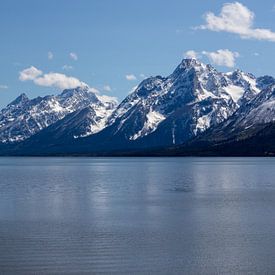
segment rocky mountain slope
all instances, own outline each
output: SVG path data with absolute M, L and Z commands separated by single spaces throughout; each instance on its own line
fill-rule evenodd
M 110 128 L 111 135 L 116 136 L 123 136 L 125 140 L 134 141 L 140 140 L 148 136 L 157 135 L 163 144 L 179 144 L 203 132 L 207 129 L 222 122 L 230 116 L 243 104 L 248 101 L 260 92 L 254 76 L 238 71 L 228 74 L 224 74 L 217 71 L 210 65 L 206 65 L 194 59 L 184 59 L 181 63 L 171 75 L 167 77 L 163 77 L 157 76 L 144 80 L 132 94 L 125 98 L 108 120 L 107 124 Z
M 64 90 L 61 94 L 54 96 L 38 97 L 34 99 L 30 99 L 24 94 L 21 95 L 0 112 L 0 142 L 5 143 L 10 143 L 19 142 L 24 140 L 62 119 L 67 115 L 76 111 L 79 112 L 87 107 L 88 113 L 87 111 L 86 125 L 82 124 L 76 133 L 79 136 L 85 136 L 99 131 L 105 126 L 105 122 L 107 118 L 113 110 L 117 103 L 109 97 L 100 97 L 90 90 L 89 87 L 77 87 L 79 88 Z
M 90 103 L 83 99 L 83 104 L 70 108 L 60 102 L 59 95 L 54 98 L 63 109 L 58 118 L 35 131 L 23 136 L 24 141 L 13 147 L 13 152 L 20 152 L 38 154 L 83 154 L 104 153 L 129 150 L 136 151 L 162 147 L 187 148 L 186 145 L 195 145 L 215 146 L 219 143 L 236 141 L 253 137 L 261 130 L 267 129 L 267 125 L 274 122 L 274 93 L 275 79 L 269 76 L 257 78 L 251 74 L 237 70 L 230 73 L 219 72 L 210 65 L 206 65 L 194 59 L 184 59 L 170 76 L 166 77 L 157 76 L 146 79 L 115 108 L 115 102 L 93 94 L 93 100 L 88 96 Z M 24 95 L 6 107 L 10 110 L 12 106 L 32 106 Z M 73 98 L 89 92 L 79 88 L 71 91 Z M 18 112 L 23 107 L 12 107 Z M 65 90 L 61 95 L 69 92 Z M 37 116 L 32 113 L 32 118 Z M 57 108 L 45 108 L 53 110 Z
M 217 126 L 210 129 L 203 135 L 197 138 L 197 140 L 205 141 L 218 144 L 228 142 L 233 140 L 237 141 L 249 138 L 255 135 L 260 131 L 270 124 L 275 123 L 275 79 L 273 79 L 273 83 L 266 87 L 257 95 L 251 100 L 242 105 L 234 114 L 223 123 Z

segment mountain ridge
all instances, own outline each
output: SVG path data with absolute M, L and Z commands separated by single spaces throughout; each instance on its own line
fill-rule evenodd
M 109 110 L 114 108 L 116 104 L 115 102 L 104 102 L 93 92 L 87 87 L 78 87 L 74 89 L 65 89 L 61 94 L 55 95 L 48 95 L 44 97 L 37 97 L 33 99 L 29 99 L 24 93 L 22 94 L 0 111 L 0 142 L 5 143 L 10 143 L 23 141 L 58 121 L 62 119 L 67 115 L 81 109 L 91 106 L 92 109 L 103 112 L 107 116 Z M 101 116 L 98 114 L 94 114 L 96 115 Z
M 220 146 L 218 137 L 224 136 L 220 143 L 238 142 L 238 134 L 244 130 L 235 126 L 237 135 L 229 139 L 232 125 L 238 125 L 240 120 L 244 121 L 244 128 L 248 126 L 248 121 L 255 124 L 257 129 L 245 138 L 253 138 L 269 124 L 273 123 L 275 119 L 274 87 L 275 79 L 269 75 L 257 78 L 251 74 L 238 70 L 228 73 L 219 72 L 210 65 L 206 65 L 195 59 L 184 59 L 168 77 L 157 76 L 148 78 L 140 83 L 137 88 L 116 106 L 114 102 L 110 101 L 108 110 L 107 103 L 101 108 L 100 95 L 95 95 L 94 106 L 90 103 L 75 109 L 39 131 L 13 146 L 9 146 L 8 152 L 15 154 L 103 154 L 132 151 L 139 152 L 151 152 L 156 148 L 186 148 L 186 152 L 193 153 L 188 149 L 193 148 L 193 152 L 197 152 L 196 145 L 203 150 L 208 146 Z M 28 103 L 29 99 L 23 94 L 18 102 Z M 262 119 L 255 123 L 255 118 L 261 112 Z M 69 93 L 73 91 L 64 91 L 60 96 Z M 202 148 L 203 143 L 206 147 Z

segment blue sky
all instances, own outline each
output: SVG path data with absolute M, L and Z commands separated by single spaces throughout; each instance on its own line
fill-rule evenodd
M 191 1 L 177 0 L 166 1 L 156 0 L 145 1 L 109 0 L 23 0 L 2 0 L 0 4 L 0 32 L 1 36 L 0 51 L 0 107 L 3 107 L 24 91 L 30 97 L 59 93 L 61 89 L 69 83 L 83 82 L 105 94 L 116 97 L 120 100 L 126 96 L 132 88 L 140 82 L 144 77 L 154 75 L 169 75 L 189 50 L 203 61 L 215 65 L 219 70 L 228 71 L 238 68 L 252 73 L 258 76 L 266 74 L 275 75 L 275 0 L 255 1 L 257 0 L 235 2 L 214 0 L 208 1 L 195 0 Z M 22 75 L 22 71 L 30 68 L 35 69 L 35 76 Z M 234 24 L 230 25 L 223 16 L 233 17 Z M 228 9 L 223 10 L 228 2 Z M 74 79 L 67 79 L 69 75 Z

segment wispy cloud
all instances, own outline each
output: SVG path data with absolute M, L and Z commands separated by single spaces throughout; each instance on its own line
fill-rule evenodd
M 124 77 L 129 81 L 133 81 L 137 80 L 137 77 L 133 74 L 128 74 Z
M 0 84 L 0 89 L 4 89 L 2 90 L 7 89 L 8 89 L 8 86 L 3 84 Z
M 111 92 L 112 91 L 112 87 L 111 89 L 110 85 L 105 85 L 104 87 L 103 85 L 103 90 L 107 92 Z
M 206 51 L 197 52 L 193 50 L 186 51 L 184 55 L 187 58 L 191 58 L 198 59 L 202 57 L 202 56 L 206 56 L 212 64 L 220 66 L 223 66 L 231 68 L 235 66 L 236 57 L 237 58 L 241 55 L 237 52 L 233 52 L 227 49 L 221 49 L 212 52 Z
M 62 90 L 64 89 L 75 88 L 81 86 L 87 86 L 87 84 L 74 77 L 59 73 L 52 72 L 44 74 L 41 70 L 38 69 L 33 66 L 29 68 L 25 69 L 19 73 L 19 80 L 24 81 L 33 81 L 33 83 L 40 86 L 49 87 L 54 87 Z
M 50 50 L 48 53 L 48 59 L 51 60 L 52 60 L 54 56 L 52 52 Z
M 245 6 L 237 1 L 233 3 L 228 3 L 224 4 L 219 15 L 216 15 L 212 12 L 207 12 L 204 17 L 205 21 L 205 24 L 195 28 L 196 29 L 209 30 L 217 32 L 226 32 L 235 34 L 239 35 L 243 39 L 250 39 L 263 40 L 275 42 L 275 33 L 269 29 L 261 28 L 253 28 L 255 14 Z
M 77 61 L 78 59 L 78 55 L 76 53 L 72 52 L 69 54 L 69 56 L 72 60 Z
M 73 66 L 69 65 L 63 65 L 62 68 L 64 70 L 68 70 L 66 71 L 71 70 L 73 69 Z
M 42 75 L 43 72 L 35 67 L 33 66 L 30 67 L 23 70 L 19 73 L 19 80 L 24 81 L 33 80 L 37 78 L 38 76 Z

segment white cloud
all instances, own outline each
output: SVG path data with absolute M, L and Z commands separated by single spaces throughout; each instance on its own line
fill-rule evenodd
M 55 87 L 62 90 L 66 89 L 75 88 L 81 86 L 88 86 L 83 82 L 74 77 L 66 76 L 65 74 L 55 73 L 47 73 L 49 74 L 44 74 L 44 75 L 35 79 L 34 78 L 34 83 L 40 86 L 53 87 Z
M 51 72 L 46 74 L 45 74 L 40 70 L 32 66 L 32 67 L 28 68 L 24 70 L 19 73 L 19 78 L 21 81 L 25 81 L 29 80 L 34 82 L 36 85 L 48 87 L 54 87 L 62 90 L 64 89 L 75 88 L 79 86 L 87 86 L 87 84 L 74 77 L 68 76 L 64 74 Z
M 25 69 L 19 73 L 19 79 L 22 81 L 33 80 L 39 76 L 42 75 L 42 71 L 33 66 L 30 67 Z
M 103 88 L 103 90 L 107 92 L 111 92 L 112 90 L 112 89 L 109 85 L 105 85 Z
M 146 75 L 142 73 L 141 72 L 140 77 L 143 79 L 147 78 L 146 77 Z
M 199 53 L 198 53 L 193 50 L 189 50 L 185 52 L 184 55 L 186 58 L 197 59 L 199 57 Z
M 65 70 L 72 70 L 73 68 L 73 66 L 69 65 L 66 65 L 62 66 L 62 69 Z
M 231 68 L 235 66 L 235 59 L 240 56 L 238 52 L 233 52 L 227 49 L 220 49 L 215 52 L 211 52 L 203 51 L 202 54 L 207 56 L 210 61 L 211 62 L 216 65 L 221 66 L 225 66 Z
M 0 89 L 8 89 L 8 86 L 3 84 L 0 84 Z
M 52 52 L 50 50 L 48 53 L 48 59 L 51 60 L 52 60 L 54 56 Z
M 255 56 L 259 56 L 260 54 L 256 52 L 252 54 Z
M 212 63 L 219 66 L 225 66 L 231 68 L 235 66 L 236 57 L 237 58 L 240 56 L 238 52 L 233 52 L 227 49 L 220 49 L 218 50 L 213 52 L 205 51 L 197 52 L 193 50 L 190 50 L 185 53 L 185 57 L 187 58 L 191 58 L 198 59 L 202 57 L 202 56 L 206 56 L 209 60 Z
M 125 76 L 128 81 L 132 81 L 137 80 L 136 76 L 133 74 L 128 74 Z
M 78 59 L 78 55 L 76 53 L 72 52 L 69 54 L 69 55 L 71 59 L 77 61 Z
M 224 4 L 219 15 L 217 16 L 211 12 L 206 13 L 204 17 L 206 24 L 200 26 L 196 29 L 205 29 L 218 32 L 222 31 L 237 34 L 243 39 L 251 39 L 271 41 L 275 42 L 275 32 L 268 29 L 258 28 L 253 28 L 255 14 L 245 6 L 237 1 L 233 3 L 228 3 Z

